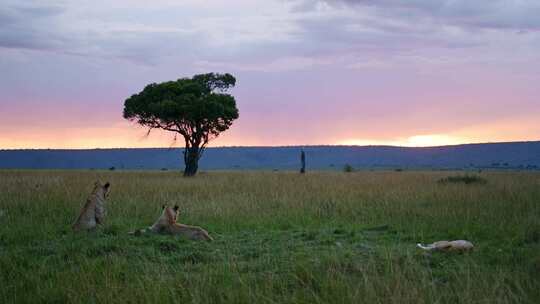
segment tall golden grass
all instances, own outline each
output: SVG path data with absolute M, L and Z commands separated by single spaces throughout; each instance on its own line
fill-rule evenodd
M 480 174 L 487 182 L 483 184 L 438 183 L 440 179 L 459 174 L 454 172 L 311 172 L 307 173 L 247 171 L 237 172 L 203 172 L 194 178 L 183 178 L 179 172 L 65 171 L 4 171 L 0 175 L 0 302 L 131 303 L 463 303 L 540 303 L 540 172 L 485 172 Z M 158 217 L 163 204 L 181 206 L 180 222 L 204 227 L 217 241 L 209 243 L 188 241 L 174 237 L 149 235 L 133 238 L 127 231 L 147 227 Z M 74 234 L 70 228 L 96 179 L 112 182 L 106 225 L 95 232 Z M 429 242 L 447 239 L 468 239 L 476 245 L 472 254 L 425 254 L 415 247 L 416 242 Z

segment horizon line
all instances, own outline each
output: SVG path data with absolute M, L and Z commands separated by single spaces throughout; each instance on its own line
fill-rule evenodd
M 223 146 L 217 146 L 205 147 L 205 149 L 226 148 L 299 148 L 322 147 L 380 147 L 403 148 L 421 149 L 430 148 L 452 147 L 472 145 L 504 144 L 535 143 L 540 142 L 540 139 L 536 140 L 505 141 L 495 142 L 476 142 L 457 144 L 426 146 L 415 146 L 393 145 L 383 145 L 379 144 L 369 145 L 357 145 L 335 144 L 317 144 L 301 145 L 303 144 L 295 145 L 263 145 L 243 146 L 241 145 L 237 146 L 233 145 Z M 0 148 L 0 151 L 27 151 L 50 150 L 54 150 L 61 151 L 59 150 L 72 151 L 95 150 L 117 150 L 134 149 L 132 150 L 141 149 L 184 149 L 184 147 L 96 147 L 92 148 Z

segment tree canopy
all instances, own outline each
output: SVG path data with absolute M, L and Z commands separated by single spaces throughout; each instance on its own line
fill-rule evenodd
M 222 74 L 208 73 L 166 82 L 149 84 L 139 93 L 133 95 L 125 100 L 123 118 L 136 122 L 151 129 L 161 129 L 177 133 L 183 136 L 185 141 L 185 150 L 184 155 L 186 166 L 185 175 L 194 175 L 197 169 L 196 164 L 208 142 L 230 127 L 235 119 L 239 116 L 235 98 L 226 92 L 236 84 L 236 80 L 230 73 Z M 190 162 L 195 161 L 195 172 L 186 172 Z

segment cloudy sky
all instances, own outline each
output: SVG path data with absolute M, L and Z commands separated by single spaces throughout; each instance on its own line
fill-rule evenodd
M 0 0 L 0 148 L 67 148 L 177 146 L 171 134 L 155 131 L 148 138 L 145 131 L 122 118 L 123 101 L 149 83 L 176 79 L 204 72 L 229 72 L 237 77 L 237 86 L 232 92 L 237 101 L 241 117 L 211 145 L 386 144 L 417 146 L 478 142 L 540 140 L 540 0 L 350 0 L 318 1 L 314 0 L 168 1 L 125 0 L 121 1 L 36 1 Z

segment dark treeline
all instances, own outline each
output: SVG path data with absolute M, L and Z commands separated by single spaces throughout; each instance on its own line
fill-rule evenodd
M 242 147 L 208 148 L 204 157 L 200 161 L 200 168 L 204 170 L 222 169 L 226 170 L 243 169 L 259 169 L 298 170 L 300 165 L 299 155 L 304 148 L 309 170 L 342 170 L 346 163 L 357 169 L 376 168 L 423 169 L 480 169 L 484 168 L 507 169 L 540 169 L 540 142 L 519 142 L 510 143 L 474 144 L 453 146 L 422 148 L 415 148 L 380 146 L 357 147 L 353 146 L 271 147 Z M 82 150 L 0 150 L 0 168 L 49 169 L 131 169 L 176 170 L 183 169 L 184 165 L 181 160 L 182 149 L 153 148 L 155 149 L 104 149 Z

